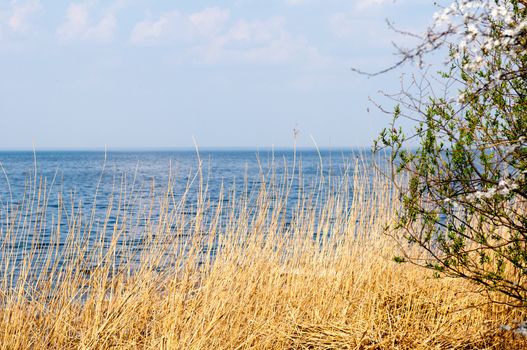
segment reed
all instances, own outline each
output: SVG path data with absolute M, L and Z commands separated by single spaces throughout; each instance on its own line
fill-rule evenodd
M 300 171 L 279 176 L 272 169 L 239 185 L 228 187 L 218 194 L 211 194 L 200 171 L 189 178 L 185 191 L 176 192 L 172 178 L 163 193 L 144 196 L 145 188 L 138 189 L 125 178 L 116 183 L 114 194 L 104 203 L 81 205 L 61 192 L 58 208 L 49 208 L 49 196 L 54 195 L 45 179 L 29 178 L 23 199 L 17 203 L 7 201 L 1 209 L 0 280 L 0 349 L 417 349 L 502 349 L 524 348 L 527 344 L 522 336 L 500 330 L 500 326 L 523 319 L 523 311 L 488 302 L 488 297 L 463 280 L 432 277 L 431 272 L 409 265 L 396 264 L 392 259 L 398 252 L 398 244 L 382 233 L 397 207 L 397 195 L 388 181 L 379 175 L 372 176 L 359 161 L 339 176 L 320 176 L 314 183 L 305 183 Z M 100 215 L 96 208 L 104 205 L 107 215 Z

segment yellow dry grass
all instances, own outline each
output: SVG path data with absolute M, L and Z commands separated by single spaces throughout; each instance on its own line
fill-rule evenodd
M 191 192 L 176 196 L 169 187 L 164 196 L 151 199 L 151 209 L 135 213 L 129 209 L 139 204 L 124 184 L 108 204 L 108 217 L 100 219 L 92 212 L 62 205 L 52 214 L 47 206 L 45 182 L 29 182 L 25 200 L 17 206 L 4 206 L 1 219 L 6 222 L 1 231 L 0 349 L 450 349 L 519 349 L 527 347 L 527 342 L 517 334 L 500 330 L 500 326 L 522 319 L 522 311 L 488 303 L 488 299 L 465 281 L 432 277 L 430 272 L 413 266 L 396 264 L 391 258 L 397 253 L 397 245 L 383 233 L 382 227 L 390 220 L 397 203 L 390 184 L 380 177 L 371 178 L 358 171 L 350 183 L 322 179 L 310 189 L 298 188 L 272 174 L 263 175 L 257 190 L 237 194 L 227 190 L 214 200 L 208 196 L 206 184 L 197 176 L 198 199 L 195 206 L 187 199 Z M 25 253 L 20 256 L 16 238 L 24 237 Z M 286 210 L 286 200 L 299 198 L 292 212 Z M 52 231 L 49 243 L 42 245 L 45 228 Z M 85 234 L 90 231 L 96 233 L 90 241 Z M 116 222 L 108 234 L 110 218 Z M 142 242 L 136 242 L 139 229 Z

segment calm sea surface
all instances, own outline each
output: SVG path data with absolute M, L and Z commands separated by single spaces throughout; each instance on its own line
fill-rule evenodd
M 23 249 L 36 234 L 44 248 L 57 224 L 58 212 L 63 211 L 61 218 L 63 225 L 68 225 L 68 212 L 73 213 L 79 210 L 92 213 L 95 222 L 106 222 L 104 229 L 110 236 L 117 217 L 118 204 L 124 193 L 128 199 L 128 214 L 132 215 L 148 212 L 150 220 L 156 220 L 159 214 L 156 210 L 157 201 L 151 198 L 160 198 L 170 188 L 176 200 L 186 193 L 185 211 L 192 217 L 200 187 L 199 176 L 212 206 L 220 199 L 220 193 L 235 193 L 240 196 L 257 192 L 263 182 L 269 181 L 272 176 L 279 181 L 286 181 L 292 188 L 291 195 L 286 204 L 292 208 L 296 205 L 299 186 L 306 192 L 315 187 L 321 176 L 336 183 L 353 178 L 359 164 L 362 174 L 372 175 L 374 170 L 372 153 L 366 150 L 322 151 L 280 151 L 216 151 L 200 151 L 199 158 L 195 151 L 133 151 L 103 152 L 89 151 L 0 152 L 0 230 L 4 236 L 9 226 L 10 215 L 20 208 L 24 208 L 18 217 L 19 227 L 12 231 L 21 236 L 14 250 L 21 259 L 24 254 Z M 36 222 L 36 213 L 44 210 L 43 216 Z M 353 197 L 352 187 L 348 196 Z M 39 201 L 39 205 L 29 203 Z M 113 203 L 113 209 L 107 210 Z M 198 172 L 200 161 L 202 166 Z
M 320 151 L 296 151 L 296 157 L 293 151 L 218 151 L 200 151 L 199 160 L 195 151 L 126 151 L 111 152 L 79 151 L 0 152 L 0 162 L 2 166 L 0 173 L 0 203 L 20 200 L 27 188 L 29 181 L 38 180 L 45 179 L 50 196 L 48 205 L 54 205 L 56 198 L 52 193 L 74 194 L 76 201 L 80 201 L 86 205 L 93 202 L 97 187 L 98 201 L 104 203 L 110 194 L 115 193 L 124 178 L 129 186 L 134 182 L 136 190 L 150 192 L 153 187 L 160 190 L 166 190 L 169 176 L 175 181 L 171 184 L 182 191 L 195 176 L 201 159 L 203 177 L 208 186 L 208 192 L 213 197 L 218 193 L 222 186 L 227 188 L 234 183 L 242 184 L 245 180 L 252 184 L 257 183 L 262 171 L 265 175 L 272 168 L 278 176 L 291 175 L 296 179 L 300 170 L 304 184 L 309 184 L 322 174 L 336 178 L 346 175 L 353 176 L 356 160 L 360 161 L 362 170 L 372 170 L 372 156 L 369 150 Z M 292 169 L 296 163 L 294 174 Z

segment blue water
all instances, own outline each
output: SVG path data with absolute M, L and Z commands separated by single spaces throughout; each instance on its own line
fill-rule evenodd
M 50 193 L 60 191 L 66 194 L 74 193 L 77 201 L 81 201 L 86 205 L 91 204 L 98 186 L 98 200 L 104 202 L 124 177 L 129 184 L 135 181 L 136 187 L 148 185 L 145 190 L 151 191 L 152 182 L 156 189 L 165 190 L 169 176 L 176 180 L 175 187 L 181 190 L 185 188 L 187 182 L 196 175 L 199 163 L 197 153 L 193 151 L 130 151 L 109 152 L 83 151 L 44 151 L 42 152 L 0 152 L 0 160 L 3 170 L 0 174 L 0 203 L 5 203 L 12 198 L 15 202 L 21 198 L 31 178 L 45 179 Z M 372 169 L 372 154 L 366 150 L 320 151 L 302 150 L 296 152 L 296 158 L 293 151 L 218 151 L 200 151 L 199 156 L 202 166 L 203 177 L 208 184 L 209 194 L 213 196 L 218 193 L 222 185 L 226 187 L 236 182 L 257 181 L 261 171 L 266 172 L 271 168 L 275 169 L 278 176 L 297 174 L 300 167 L 304 183 L 309 183 L 321 175 L 337 177 L 346 173 L 353 175 L 355 160 L 359 158 L 365 169 Z M 55 198 L 51 195 L 49 205 L 54 205 Z M 295 173 L 291 170 L 296 162 Z
M 29 223 L 15 231 L 22 236 L 14 250 L 17 262 L 24 258 L 24 249 L 37 235 L 41 246 L 47 249 L 53 229 L 57 224 L 58 212 L 62 210 L 62 225 L 68 225 L 68 214 L 80 211 L 91 214 L 95 223 L 106 222 L 105 233 L 109 237 L 119 216 L 117 203 L 127 204 L 127 215 L 138 216 L 137 230 L 141 231 L 143 216 L 155 221 L 158 217 L 159 199 L 170 189 L 176 202 L 186 193 L 185 208 L 181 211 L 193 216 L 200 188 L 206 189 L 206 196 L 213 211 L 222 194 L 235 193 L 237 197 L 245 196 L 249 198 L 257 192 L 262 184 L 274 177 L 278 183 L 287 183 L 291 188 L 291 194 L 287 202 L 286 213 L 292 213 L 299 199 L 299 187 L 306 193 L 320 185 L 320 179 L 337 184 L 346 179 L 351 179 L 356 170 L 374 175 L 374 158 L 368 150 L 326 150 L 319 152 L 314 150 L 284 151 L 215 150 L 211 151 L 200 151 L 199 155 L 194 151 L 130 151 L 106 152 L 86 151 L 0 152 L 0 233 L 5 234 L 9 218 L 8 213 L 13 213 L 18 208 L 24 208 L 20 217 L 26 217 Z M 46 209 L 45 219 L 31 226 L 35 213 Z M 87 236 L 100 234 L 101 226 L 96 224 L 91 232 L 85 232 Z M 27 204 L 38 202 L 37 192 L 43 198 L 39 206 Z M 352 198 L 354 193 L 352 187 L 347 194 Z M 136 232 L 139 242 L 143 232 Z M 4 237 L 0 237 L 0 244 L 4 244 Z M 110 204 L 114 208 L 108 211 Z M 125 201 L 121 194 L 126 194 Z M 360 169 L 355 168 L 360 163 Z

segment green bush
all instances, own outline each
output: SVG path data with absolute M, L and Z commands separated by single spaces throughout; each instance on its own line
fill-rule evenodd
M 421 43 L 413 49 L 404 51 L 402 61 L 417 60 L 421 61 L 430 52 L 448 52 L 445 67 L 437 76 L 424 75 L 421 79 L 412 81 L 411 88 L 396 95 L 397 104 L 390 127 L 383 130 L 374 146 L 375 150 L 390 149 L 394 168 L 394 180 L 402 173 L 407 175 L 404 182 L 396 182 L 401 188 L 401 207 L 394 232 L 404 232 L 400 237 L 421 248 L 422 254 L 414 255 L 407 248 L 402 259 L 435 270 L 438 274 L 468 279 L 490 290 L 500 292 L 508 297 L 508 303 L 527 305 L 527 0 L 484 0 L 468 1 L 460 0 L 436 13 L 434 23 L 426 32 Z M 409 131 L 400 120 L 408 117 L 416 122 Z

